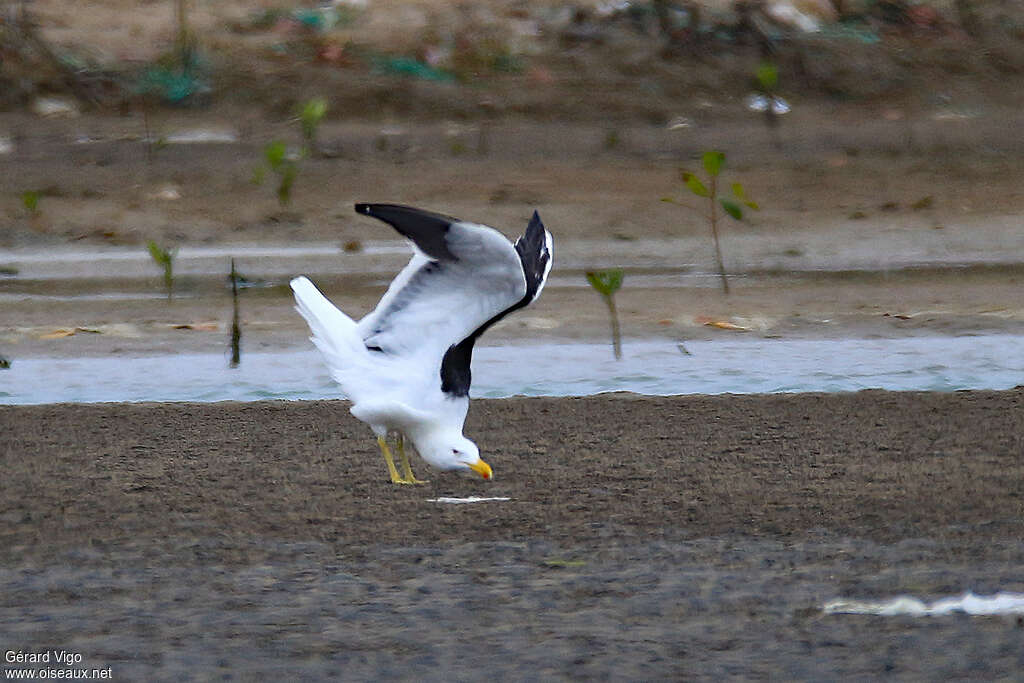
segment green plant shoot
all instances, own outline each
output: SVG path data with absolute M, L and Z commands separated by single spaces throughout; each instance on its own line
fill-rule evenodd
M 773 146 L 781 149 L 782 144 L 778 131 L 779 118 L 776 112 L 777 100 L 776 94 L 779 78 L 779 71 L 777 65 L 771 62 L 765 61 L 760 63 L 755 72 L 757 87 L 767 100 L 764 112 L 766 125 L 772 137 Z
M 279 203 L 283 210 L 290 204 L 292 188 L 297 177 L 299 168 L 296 160 L 288 157 L 286 144 L 281 141 L 271 141 L 264 149 L 264 156 L 270 169 L 278 176 L 279 180 L 276 192 Z M 254 182 L 262 182 L 264 175 L 260 172 L 256 172 L 253 177 Z
M 277 172 L 281 165 L 286 161 L 287 151 L 287 147 L 283 141 L 272 141 L 265 146 L 264 151 L 264 156 L 268 164 L 273 171 Z
M 769 96 L 773 95 L 778 83 L 778 67 L 774 64 L 770 62 L 761 62 L 755 72 L 755 76 L 758 86 L 764 94 Z
M 620 329 L 614 297 L 615 293 L 620 289 L 623 281 L 624 273 L 621 267 L 599 271 L 587 271 L 586 276 L 587 280 L 593 289 L 599 293 L 605 302 L 609 310 L 614 356 L 619 361 L 622 357 Z
M 177 249 L 168 249 L 161 247 L 153 240 L 147 241 L 147 247 L 150 254 L 155 263 L 163 268 L 164 272 L 164 282 L 169 302 L 173 297 L 173 262 L 177 253 Z
M 731 196 L 719 197 L 719 177 L 725 166 L 725 154 L 715 149 L 702 153 L 702 165 L 707 177 L 707 184 L 694 173 L 686 170 L 680 171 L 682 181 L 688 190 L 694 195 L 708 200 L 708 208 L 705 215 L 712 233 L 717 267 L 721 278 L 724 293 L 729 294 L 729 285 L 719 240 L 719 208 L 736 221 L 744 220 L 743 206 L 758 211 L 759 205 L 748 198 L 742 184 L 735 182 L 730 185 Z M 663 201 L 677 203 L 672 197 L 666 197 Z
M 38 205 L 40 197 L 40 192 L 33 190 L 27 190 L 22 193 L 21 198 L 23 206 L 31 216 L 37 216 L 39 213 Z
M 318 128 L 320 123 L 326 114 L 328 109 L 327 99 L 321 97 L 317 97 L 306 102 L 300 107 L 299 114 L 299 120 L 304 141 L 310 153 L 314 152 L 316 148 L 315 144 Z
M 232 257 L 231 262 L 230 280 L 232 289 L 232 294 L 233 312 L 230 343 L 231 353 L 231 358 L 229 367 L 234 368 L 238 367 L 240 363 L 240 339 L 241 339 L 239 306 L 238 295 L 238 283 L 240 276 L 236 269 L 234 260 Z

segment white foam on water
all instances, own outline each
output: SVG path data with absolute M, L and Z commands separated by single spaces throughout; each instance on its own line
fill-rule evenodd
M 825 614 L 851 614 L 885 616 L 943 616 L 956 613 L 963 613 L 976 616 L 989 615 L 1024 614 L 1024 593 L 999 592 L 991 596 L 979 596 L 969 591 L 960 596 L 945 598 L 928 603 L 910 596 L 901 596 L 884 601 L 864 601 L 844 599 L 831 600 L 822 607 Z

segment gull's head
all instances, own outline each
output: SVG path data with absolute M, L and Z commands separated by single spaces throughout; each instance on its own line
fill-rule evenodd
M 479 450 L 475 443 L 460 434 L 434 434 L 423 443 L 417 444 L 417 449 L 420 453 L 421 457 L 433 466 L 443 470 L 464 470 L 474 472 L 487 481 L 492 479 L 493 474 L 490 466 L 479 457 Z

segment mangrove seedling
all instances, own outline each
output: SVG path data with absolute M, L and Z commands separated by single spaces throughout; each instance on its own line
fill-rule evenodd
M 298 116 L 304 142 L 308 153 L 315 156 L 317 152 L 316 140 L 318 128 L 328 109 L 327 100 L 321 96 L 303 103 L 299 110 Z
M 177 253 L 177 249 L 168 249 L 160 246 L 153 240 L 147 241 L 147 247 L 150 254 L 155 263 L 163 268 L 163 272 L 164 282 L 167 293 L 168 301 L 171 301 L 173 297 L 173 263 Z
M 196 39 L 189 27 L 188 8 L 188 0 L 176 0 L 175 7 L 175 13 L 176 33 L 175 46 L 181 66 L 185 69 L 192 62 L 196 46 Z
M 778 76 L 778 67 L 772 62 L 765 61 L 760 63 L 755 72 L 755 78 L 758 89 L 762 95 L 764 104 L 765 124 L 772 138 L 773 145 L 779 150 L 782 146 L 778 128 L 779 121 L 778 116 L 788 111 L 788 106 L 777 96 Z
M 233 258 L 231 260 L 231 267 L 230 278 L 232 290 L 233 312 L 230 343 L 231 353 L 230 368 L 236 368 L 240 363 L 240 340 L 241 336 L 239 307 L 238 296 L 238 282 L 240 277 L 235 267 L 235 262 Z
M 614 297 L 615 293 L 621 288 L 624 274 L 622 268 L 615 268 L 599 271 L 587 271 L 586 276 L 587 280 L 593 289 L 599 293 L 608 307 L 610 318 L 613 349 L 616 360 L 621 360 L 622 356 L 620 329 Z
M 707 212 L 698 210 L 707 220 L 712 234 L 717 267 L 721 278 L 724 294 L 729 295 L 729 286 L 720 245 L 719 230 L 720 209 L 736 221 L 743 220 L 743 206 L 756 210 L 760 208 L 757 203 L 747 198 L 744 187 L 739 182 L 731 183 L 731 197 L 719 197 L 719 176 L 725 164 L 725 154 L 719 151 L 713 150 L 704 152 L 702 156 L 702 164 L 708 179 L 707 185 L 695 174 L 684 169 L 680 170 L 682 182 L 693 195 L 707 199 Z M 663 201 L 680 204 L 692 209 L 670 197 L 665 197 Z
M 282 209 L 287 208 L 291 200 L 291 191 L 298 173 L 298 160 L 302 157 L 294 158 L 289 155 L 286 144 L 281 141 L 271 141 L 264 149 L 264 157 L 270 170 L 277 175 L 279 180 L 276 192 L 279 204 Z M 254 173 L 253 180 L 258 184 L 262 183 L 265 173 L 264 169 L 260 168 Z
M 35 190 L 27 190 L 22 193 L 21 198 L 23 206 L 31 217 L 36 218 L 40 213 L 39 206 L 40 192 Z

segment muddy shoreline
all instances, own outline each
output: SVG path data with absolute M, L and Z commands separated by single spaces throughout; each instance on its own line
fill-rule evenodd
M 488 153 L 447 151 L 444 125 L 402 120 L 407 152 L 379 153 L 372 142 L 389 123 L 341 122 L 324 127 L 324 141 L 339 140 L 345 155 L 304 162 L 291 206 L 281 209 L 270 186 L 251 182 L 265 141 L 296 134 L 280 121 L 234 143 L 170 145 L 148 163 L 143 142 L 115 137 L 140 121 L 95 115 L 69 120 L 36 120 L 25 114 L 0 114 L 0 130 L 25 130 L 14 153 L 0 157 L 0 218 L 0 354 L 12 358 L 140 354 L 220 349 L 232 311 L 225 281 L 235 246 L 240 273 L 267 287 L 243 292 L 243 343 L 258 351 L 306 344 L 287 292 L 287 277 L 307 273 L 347 312 L 357 316 L 371 309 L 406 257 L 401 253 L 373 253 L 373 248 L 397 246 L 392 230 L 354 214 L 352 202 L 374 200 L 414 204 L 492 225 L 514 238 L 536 208 L 555 237 L 555 266 L 543 299 L 487 336 L 489 342 L 524 339 L 605 339 L 608 323 L 603 303 L 585 284 L 584 270 L 621 266 L 627 274 L 618 300 L 624 331 L 637 337 L 702 338 L 725 333 L 706 329 L 704 321 L 726 321 L 759 334 L 815 338 L 1019 332 L 1024 324 L 1021 301 L 1020 153 L 1005 131 L 1021 123 L 1019 110 L 995 109 L 968 123 L 928 118 L 890 122 L 884 110 L 815 106 L 786 120 L 784 153 L 773 151 L 758 119 L 712 121 L 684 133 L 648 124 L 621 129 L 617 146 L 603 146 L 604 129 L 570 122 L 494 121 Z M 725 297 L 718 286 L 708 227 L 699 212 L 658 200 L 670 196 L 683 201 L 678 168 L 699 166 L 700 150 L 718 145 L 728 156 L 727 178 L 742 182 L 762 208 L 723 228 L 723 250 L 734 289 Z M 176 277 L 179 296 L 173 305 L 164 305 L 162 271 L 147 259 L 147 239 L 182 249 Z M 206 129 L 223 120 L 215 112 L 168 112 L 161 131 Z M 245 257 L 246 248 L 333 247 L 337 252 L 310 258 Z M 38 215 L 28 215 L 19 198 L 27 187 L 41 190 Z M 910 125 L 928 145 L 908 146 L 904 130 Z M 223 252 L 223 258 L 189 259 L 189 250 Z M 84 252 L 115 259 L 69 265 Z M 78 328 L 102 331 L 64 337 L 53 333 Z M 83 135 L 96 143 L 75 143 Z
M 346 402 L 211 404 L 125 404 L 0 407 L 3 523 L 0 617 L 16 649 L 49 645 L 74 649 L 119 677 L 160 679 L 265 676 L 401 679 L 665 678 L 895 676 L 902 679 L 1011 676 L 1020 666 L 1020 627 L 1014 618 L 881 618 L 824 616 L 819 607 L 833 597 L 881 598 L 905 592 L 929 599 L 964 592 L 1022 591 L 1024 508 L 1024 391 L 911 393 L 653 398 L 619 394 L 575 399 L 475 401 L 466 427 L 497 472 L 493 484 L 415 468 L 432 483 L 412 489 L 391 486 L 367 430 L 348 415 Z M 509 502 L 443 506 L 427 498 L 473 495 L 509 497 Z

